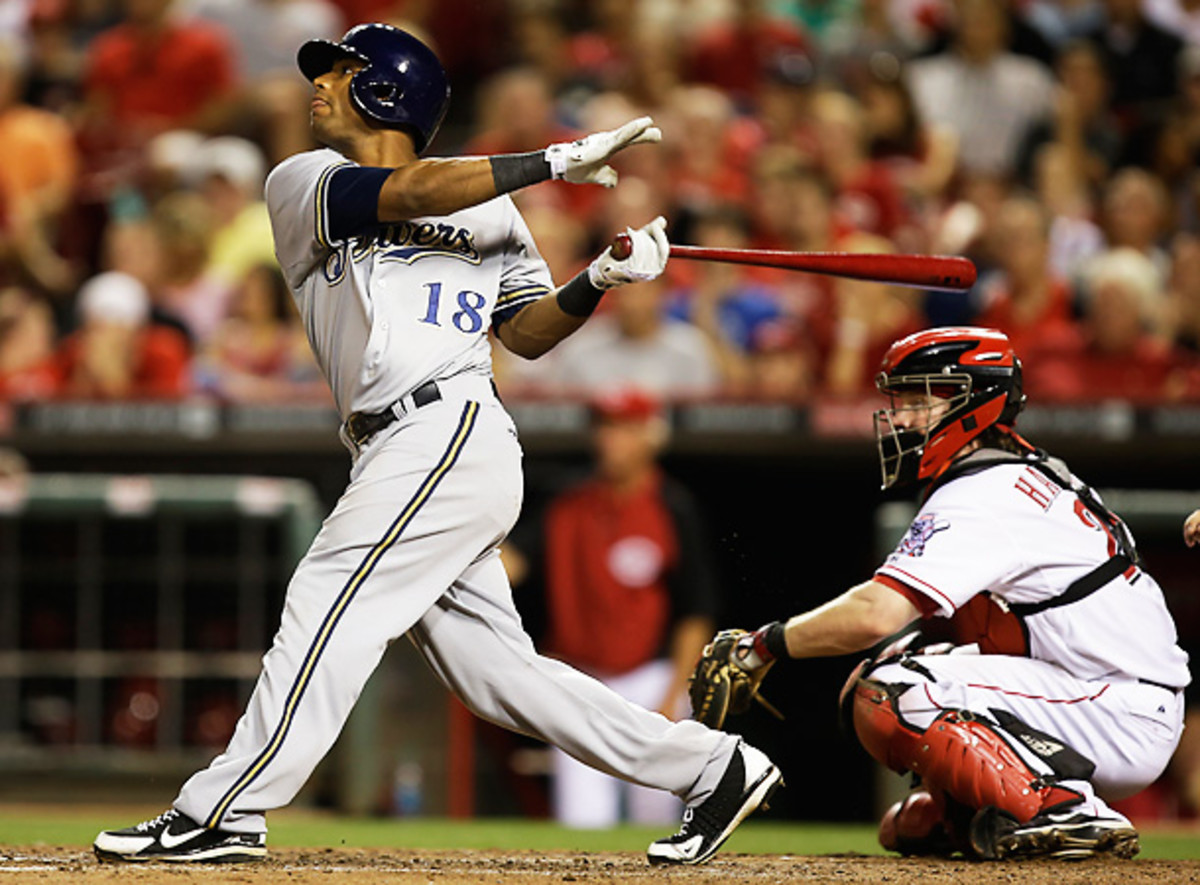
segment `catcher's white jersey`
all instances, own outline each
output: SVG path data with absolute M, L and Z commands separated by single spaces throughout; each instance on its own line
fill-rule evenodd
M 936 489 L 921 508 L 905 537 L 877 573 L 902 583 L 929 598 L 947 618 L 979 592 L 987 592 L 1002 603 L 1034 603 L 1060 595 L 1073 582 L 1107 560 L 1116 550 L 1114 540 L 1071 490 L 1062 489 L 1034 468 L 1019 464 L 1003 464 L 957 478 Z M 1136 568 L 1080 600 L 1026 617 L 1031 658 L 1055 663 L 1080 679 L 1143 679 L 1178 688 L 1189 683 L 1187 656 L 1177 645 L 1177 634 L 1158 583 L 1148 574 Z
M 548 292 L 553 283 L 522 218 L 507 195 L 447 216 L 401 222 L 380 228 L 372 235 L 331 244 L 325 188 L 333 171 L 353 164 L 334 150 L 322 149 L 296 155 L 277 166 L 267 180 L 266 195 L 276 242 L 276 254 L 295 298 L 313 349 L 343 418 L 355 411 L 379 412 L 426 381 L 468 373 L 491 377 L 491 354 L 487 334 L 493 320 L 507 315 Z

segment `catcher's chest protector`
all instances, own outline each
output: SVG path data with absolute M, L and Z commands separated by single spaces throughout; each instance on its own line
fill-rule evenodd
M 862 679 L 855 688 L 853 719 L 856 732 L 865 749 L 877 760 L 896 772 L 911 771 L 919 775 L 930 789 L 941 789 L 960 802 L 976 809 L 993 805 L 1024 822 L 1051 806 L 1078 801 L 1078 793 L 1052 785 L 1035 772 L 994 728 L 967 711 L 946 710 L 923 731 L 904 722 L 894 703 L 902 688 Z

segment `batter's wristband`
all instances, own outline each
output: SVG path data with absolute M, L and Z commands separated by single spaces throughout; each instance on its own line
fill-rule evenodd
M 765 661 L 769 661 L 782 658 L 786 659 L 790 657 L 786 643 L 785 626 L 782 621 L 776 621 L 759 628 L 754 634 L 754 646 L 756 654 Z
M 498 195 L 508 193 L 547 180 L 551 179 L 551 167 L 545 156 L 544 150 L 526 153 L 494 155 L 489 158 L 491 166 L 495 189 Z
M 586 270 L 579 273 L 559 289 L 556 296 L 556 300 L 559 307 L 563 312 L 571 316 L 582 318 L 589 317 L 598 305 L 606 290 L 598 288 L 592 285 Z

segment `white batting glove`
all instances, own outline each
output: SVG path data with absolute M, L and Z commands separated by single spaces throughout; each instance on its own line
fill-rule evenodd
M 616 129 L 592 134 L 570 143 L 555 143 L 545 149 L 545 157 L 550 166 L 552 178 L 577 184 L 592 183 L 611 188 L 616 185 L 618 178 L 616 171 L 606 164 L 606 160 L 621 150 L 633 144 L 661 142 L 661 130 L 654 126 L 651 118 L 647 116 L 631 121 Z
M 669 255 L 670 245 L 665 233 L 666 219 L 660 215 L 641 229 L 635 230 L 627 228 L 626 233 L 630 241 L 631 252 L 624 258 L 615 258 L 611 245 L 588 266 L 588 276 L 592 286 L 598 289 L 606 289 L 625 284 L 649 281 L 658 277 L 665 269 Z

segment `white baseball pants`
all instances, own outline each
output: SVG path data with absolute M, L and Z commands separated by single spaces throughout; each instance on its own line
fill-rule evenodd
M 624 819 L 637 824 L 661 824 L 677 820 L 682 811 L 680 800 L 668 792 L 640 787 L 612 777 L 582 763 L 558 748 L 552 748 L 553 763 L 552 793 L 554 814 L 557 821 L 565 826 L 582 829 L 608 828 L 619 824 Z M 650 661 L 626 673 L 610 676 L 595 674 L 604 684 L 623 697 L 648 709 L 658 709 L 671 686 L 674 676 L 674 665 L 670 660 L 661 659 Z
M 266 832 L 265 812 L 289 804 L 333 744 L 362 689 L 390 642 L 407 633 L 439 678 L 475 713 L 489 721 L 551 743 L 590 766 L 633 782 L 671 792 L 688 802 L 702 799 L 716 787 L 738 739 L 691 721 L 674 722 L 625 700 L 599 682 L 558 661 L 539 656 L 521 624 L 496 547 L 518 517 L 523 491 L 520 448 L 511 418 L 493 396 L 485 379 L 456 379 L 442 386 L 443 400 L 413 411 L 372 438 L 354 466 L 349 484 L 290 580 L 281 622 L 254 692 L 226 750 L 184 784 L 174 806 L 205 825 L 233 832 Z
M 952 652 L 944 655 L 915 655 L 916 668 L 890 662 L 870 672 L 870 678 L 884 683 L 914 685 L 897 699 L 901 715 L 915 726 L 926 727 L 945 709 L 964 709 L 987 716 L 992 709 L 1006 710 L 1031 726 L 1061 740 L 1096 764 L 1090 784 L 1074 781 L 1064 784 L 1083 792 L 1091 813 L 1116 816 L 1096 794 L 1113 801 L 1129 796 L 1152 783 L 1164 771 L 1182 734 L 1184 705 L 1182 693 L 1134 681 L 1092 681 L 1076 679 L 1055 664 L 1033 659 Z M 1046 764 L 1016 747 L 1036 771 L 1049 772 Z

